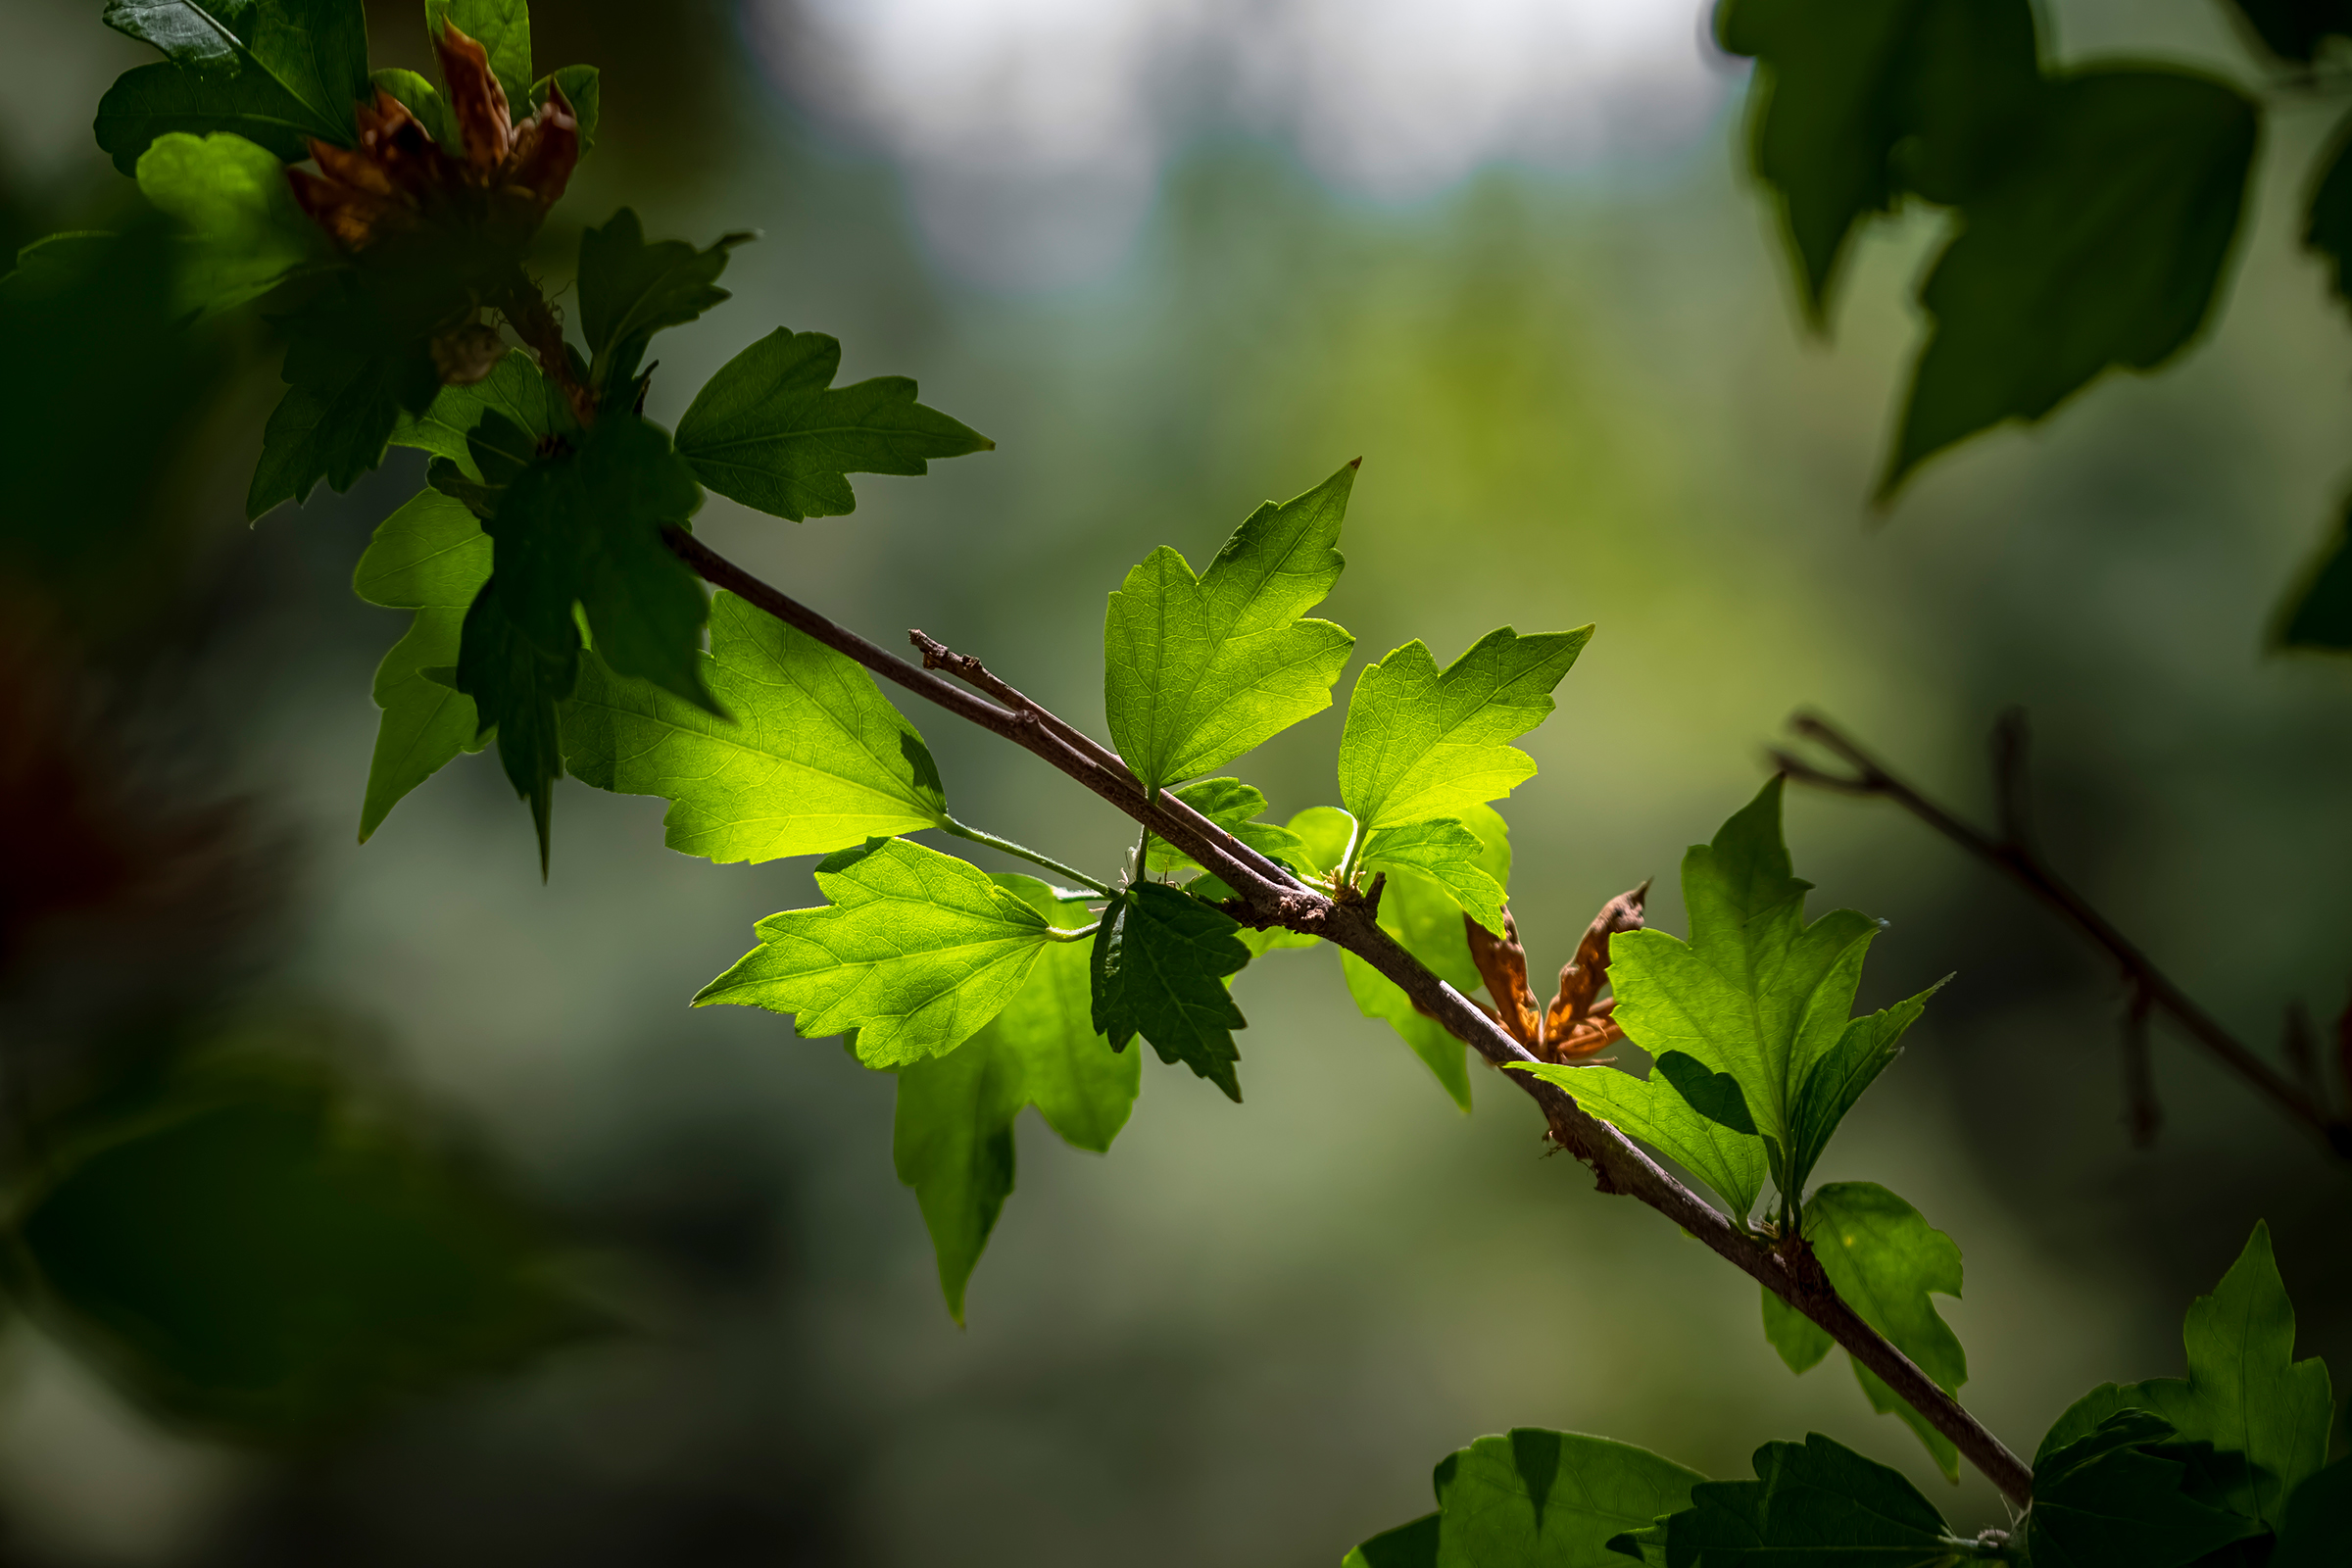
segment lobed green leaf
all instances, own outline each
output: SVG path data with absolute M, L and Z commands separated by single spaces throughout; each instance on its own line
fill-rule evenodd
M 2189 1467 L 2162 1447 L 2177 1435 L 2171 1423 L 2145 1410 L 2132 1409 L 2111 1414 L 2095 1430 L 2035 1462 L 2034 1504 L 2027 1520 L 2027 1545 L 2035 1568 L 2184 1568 L 2225 1546 L 2262 1532 L 2256 1521 L 2198 1500 L 2182 1489 Z
M 1483 1437 L 1438 1463 L 1433 1476 L 1439 1511 L 1363 1543 L 1345 1559 L 1348 1568 L 1605 1568 L 1613 1559 L 1607 1543 L 1686 1506 L 1703 1476 L 1642 1448 L 1604 1438 L 1534 1428 L 1516 1428 L 1503 1435 Z
M 876 839 L 826 858 L 814 875 L 829 905 L 771 915 L 758 925 L 760 945 L 696 995 L 695 1004 L 753 1004 L 796 1016 L 796 1031 L 805 1039 L 855 1031 L 855 1054 L 870 1067 L 898 1066 L 953 1052 L 998 1014 L 1022 988 L 1053 931 L 1044 915 L 965 862 L 901 839 Z
M 578 284 L 581 321 L 591 355 L 590 383 L 601 392 L 634 382 L 647 346 L 657 331 L 690 322 L 731 296 L 715 284 L 733 249 L 753 239 L 749 232 L 729 233 L 701 252 L 679 240 L 647 244 L 636 213 L 624 207 L 602 228 L 587 228 L 580 243 Z
M 143 195 L 157 208 L 180 220 L 186 232 L 179 249 L 176 279 L 179 307 L 199 318 L 220 314 L 266 294 L 302 270 L 331 265 L 336 261 L 322 231 L 306 217 L 294 200 L 280 159 L 269 150 L 238 135 L 217 133 L 203 137 L 173 131 L 157 137 L 136 163 L 136 177 Z
M 1223 765 L 1330 704 L 1329 692 L 1352 649 L 1353 638 L 1332 622 L 1302 617 L 1330 592 L 1346 563 L 1336 548 L 1355 471 L 1350 463 L 1313 490 L 1283 504 L 1264 503 L 1241 525 L 1199 578 L 1179 553 L 1163 545 L 1131 571 L 1109 599 L 1104 627 L 1106 716 L 1115 747 L 1151 793 Z
M 791 520 L 851 514 L 857 502 L 846 475 L 856 472 L 917 476 L 927 473 L 927 461 L 994 449 L 994 443 L 949 416 L 916 402 L 916 382 L 902 375 L 876 378 L 836 389 L 831 384 L 840 363 L 840 343 L 828 335 L 780 328 L 738 354 L 699 391 L 677 427 L 678 451 L 709 487 L 743 504 Z
M 1803 1235 L 1840 1298 L 1948 1394 L 1955 1394 L 1968 1378 L 1966 1351 L 1929 1298 L 1932 1292 L 1959 1298 L 1962 1288 L 1961 1251 L 1948 1236 L 1932 1228 L 1911 1204 L 1876 1183 L 1838 1183 L 1823 1186 L 1804 1206 Z M 1857 1360 L 1855 1374 L 1877 1411 L 1898 1415 L 1919 1436 L 1948 1479 L 1957 1479 L 1958 1454 L 1953 1445 Z
M 361 0 L 252 0 L 242 5 L 202 5 L 193 0 L 111 0 L 101 18 L 109 25 L 161 51 L 169 63 L 136 68 L 120 77 L 101 102 L 95 128 L 99 143 L 126 175 L 157 137 L 170 132 L 233 132 L 291 162 L 304 158 L 309 137 L 348 147 L 354 139 L 354 105 L 370 94 L 366 15 Z
M 1050 1126 L 1072 1147 L 1104 1152 L 1127 1119 L 1140 1086 L 1140 1055 L 1112 1051 L 1091 1025 L 1090 950 L 1080 943 L 1048 944 L 1018 993 L 993 1020 L 952 1054 L 900 1067 L 894 1132 L 894 1160 L 900 1180 L 914 1190 L 935 1249 L 943 1294 L 956 1322 L 963 1323 L 965 1288 L 1015 1178 L 1014 1121 L 1025 1104 L 1035 1103 Z M 1087 924 L 1087 895 L 1062 894 L 1030 877 L 999 874 L 993 881 L 1057 928 Z
M 1441 818 L 1463 819 L 1472 808 L 1501 798 L 1537 771 L 1533 760 L 1506 743 L 1536 727 L 1555 708 L 1552 693 L 1591 637 L 1591 625 L 1566 632 L 1520 636 L 1507 626 L 1487 635 L 1442 671 L 1421 642 L 1407 643 L 1362 672 L 1352 693 L 1337 764 L 1342 801 L 1367 833 Z
M 827 853 L 884 837 L 946 825 L 947 811 L 937 769 L 919 735 L 856 662 L 724 591 L 710 602 L 710 654 L 697 656 L 722 717 L 644 681 L 617 676 L 593 653 L 584 661 L 579 685 L 563 713 L 564 760 L 573 775 L 600 789 L 666 798 L 665 842 L 674 850 L 723 863 Z
M 1174 791 L 1176 797 L 1250 848 L 1300 869 L 1311 869 L 1306 843 L 1289 827 L 1254 820 L 1268 808 L 1263 793 L 1234 778 L 1220 777 L 1195 781 Z M 1146 869 L 1156 875 L 1177 875 L 1201 869 L 1188 855 L 1164 840 L 1154 837 L 1147 850 Z
M 2127 1409 L 2152 1412 L 2174 1425 L 2182 1441 L 2209 1443 L 2220 1454 L 2244 1456 L 2231 1473 L 2226 1495 L 2233 1510 L 2278 1528 L 2297 1488 L 2326 1465 L 2332 1397 L 2327 1365 L 2317 1357 L 2294 1362 L 2295 1316 L 2274 1257 L 2267 1224 L 2258 1221 L 2242 1252 L 2211 1296 L 2198 1297 L 2187 1312 L 2182 1332 L 2189 1377 L 2097 1387 L 2064 1413 L 2041 1442 L 2034 1467 L 2094 1431 L 2108 1418 Z
M 1732 1220 L 1745 1228 L 1751 1216 L 1767 1171 L 1764 1142 L 1751 1131 L 1743 1133 L 1695 1109 L 1663 1069 L 1668 1060 L 1688 1063 L 1703 1076 L 1706 1070 L 1685 1054 L 1671 1052 L 1654 1063 L 1650 1078 L 1643 1079 L 1613 1066 L 1512 1062 L 1512 1067 L 1549 1081 L 1569 1093 L 1587 1111 L 1607 1121 L 1686 1168 L 1723 1201 Z
M 491 573 L 491 542 L 471 513 L 450 497 L 428 490 L 418 494 L 380 523 L 355 570 L 353 588 L 361 600 L 386 608 L 416 611 L 412 624 L 377 666 L 372 695 L 382 712 L 366 790 L 359 835 L 364 844 L 400 800 L 459 754 L 478 752 L 487 741 L 472 699 L 424 673 L 458 663 L 465 617 Z
M 1129 888 L 1104 909 L 1093 943 L 1091 1011 L 1094 1028 L 1120 1052 L 1140 1033 L 1168 1065 L 1183 1063 L 1239 1103 L 1238 1051 L 1231 1034 L 1248 1023 L 1224 983 L 1251 960 L 1250 949 L 1239 939 L 1239 924 L 1211 905 L 1166 885 L 1144 881 Z
M 1801 1444 L 1769 1442 L 1753 1453 L 1756 1481 L 1696 1483 L 1690 1490 L 1690 1506 L 1665 1520 L 1665 1559 L 1670 1568 L 1797 1568 L 1831 1561 L 1851 1568 L 1928 1568 L 1952 1562 L 1960 1545 L 1939 1513 L 1907 1478 L 1816 1433 Z
M 2234 88 L 2214 78 L 2174 71 L 2103 69 L 2080 72 L 2045 85 L 2032 149 L 1966 203 L 1964 224 L 1920 287 L 1920 303 L 1934 323 L 1917 365 L 1896 442 L 1877 493 L 1884 502 L 1929 456 L 2007 419 L 2037 420 L 2107 368 L 2153 369 L 2181 350 L 2208 319 L 2238 226 L 2257 137 L 2257 107 Z

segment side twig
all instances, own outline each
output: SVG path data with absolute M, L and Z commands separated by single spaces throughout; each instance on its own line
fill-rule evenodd
M 1368 901 L 1334 899 L 1304 885 L 1167 793 L 1153 803 L 1115 754 L 1022 695 L 975 661 L 916 632 L 923 666 L 898 658 L 739 568 L 680 528 L 664 535 L 672 551 L 703 576 L 849 657 L 876 674 L 1024 748 L 1090 789 L 1151 832 L 1166 839 L 1234 890 L 1251 924 L 1314 934 L 1363 958 L 1452 1033 L 1496 1066 L 1537 1059 L 1478 1005 L 1436 976 L 1378 926 Z M 1549 1138 L 1591 1167 L 1601 1191 L 1637 1197 L 1806 1315 L 1918 1410 L 2021 1508 L 2032 1501 L 2032 1470 L 1978 1420 L 1838 1298 L 1809 1250 L 1793 1238 L 1776 1250 L 1759 1245 L 1606 1123 L 1589 1115 L 1563 1091 L 1527 1073 L 1503 1075 L 1533 1099 L 1545 1116 Z M 940 673 L 945 669 L 996 699 L 978 697 Z
M 1818 715 L 1800 714 L 1790 720 L 1791 731 L 1833 753 L 1853 770 L 1847 774 L 1833 773 L 1784 750 L 1771 753 L 1779 768 L 1798 782 L 1845 794 L 1888 799 L 1999 871 L 2074 926 L 2116 964 L 2127 991 L 2126 1054 L 2131 1123 L 2137 1143 L 2153 1136 L 2156 1115 L 2145 1073 L 2147 1014 L 2160 1011 L 2294 1122 L 2313 1134 L 2336 1155 L 2352 1161 L 2352 1124 L 2249 1048 L 2190 997 L 2051 868 L 2028 838 L 2025 778 L 2026 727 L 2021 710 L 2004 713 L 1992 742 L 1999 829 L 1997 837 L 1974 827 L 1894 775 L 1842 732 Z

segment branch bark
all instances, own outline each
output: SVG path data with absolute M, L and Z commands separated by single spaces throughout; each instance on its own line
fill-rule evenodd
M 1845 734 L 1818 715 L 1800 713 L 1790 720 L 1790 730 L 1830 751 L 1854 770 L 1849 775 L 1835 774 L 1784 750 L 1771 753 L 1779 768 L 1796 781 L 1832 791 L 1892 801 L 1968 852 L 1997 869 L 2082 934 L 2117 965 L 2128 994 L 2126 1048 L 2131 1122 L 2136 1143 L 2153 1137 L 2156 1119 L 2152 1091 L 2145 1082 L 2146 1021 L 2150 1009 L 2167 1014 L 2196 1043 L 2339 1157 L 2352 1161 L 2352 1124 L 2237 1039 L 2048 865 L 2028 837 L 2025 775 L 2025 725 L 2022 710 L 2010 710 L 1997 725 L 1992 746 L 2000 827 L 1997 837 L 1974 827 L 1892 773 Z
M 1431 972 L 1376 924 L 1373 906 L 1359 896 L 1331 897 L 1302 883 L 1167 793 L 1154 804 L 1115 754 L 1037 704 L 970 659 L 916 631 L 909 637 L 925 658 L 919 666 L 848 630 L 724 560 L 683 529 L 666 533 L 669 548 L 701 575 L 851 658 L 876 674 L 1034 753 L 1176 847 L 1234 889 L 1253 923 L 1314 934 L 1363 958 L 1452 1033 L 1496 1066 L 1538 1060 L 1480 1007 Z M 1838 1298 L 1802 1240 L 1788 1236 L 1777 1247 L 1762 1246 L 1644 1154 L 1610 1124 L 1587 1114 L 1565 1091 L 1524 1072 L 1503 1075 L 1533 1099 L 1545 1117 L 1548 1137 L 1592 1168 L 1599 1190 L 1638 1198 L 1809 1317 L 1921 1413 L 2020 1508 L 2032 1503 L 2032 1471 L 1996 1437 Z M 988 695 L 978 696 L 941 674 L 945 670 Z

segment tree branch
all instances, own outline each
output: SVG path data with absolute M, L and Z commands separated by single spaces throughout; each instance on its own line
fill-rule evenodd
M 1432 973 L 1379 926 L 1366 900 L 1330 897 L 1304 885 L 1166 792 L 1153 803 L 1114 753 L 1040 707 L 972 660 L 916 631 L 911 638 L 924 655 L 924 667 L 900 659 L 733 565 L 680 528 L 664 534 L 671 549 L 701 575 L 853 659 L 873 672 L 1031 751 L 1194 858 L 1232 888 L 1255 927 L 1276 926 L 1316 935 L 1362 957 L 1448 1030 L 1497 1066 L 1538 1060 L 1479 1006 Z M 1802 1240 L 1789 1236 L 1776 1249 L 1757 1244 L 1607 1123 L 1587 1114 L 1565 1091 L 1524 1072 L 1502 1075 L 1534 1099 L 1546 1118 L 1548 1137 L 1590 1166 L 1601 1191 L 1630 1195 L 1646 1203 L 1809 1317 L 1921 1413 L 2021 1508 L 2032 1501 L 2032 1470 L 1980 1422 L 1838 1298 Z M 945 669 L 998 699 L 989 703 L 942 676 Z
M 1842 732 L 1818 715 L 1801 713 L 1789 720 L 1792 731 L 1837 755 L 1854 770 L 1849 774 L 1831 773 L 1786 751 L 1771 753 L 1780 768 L 1796 781 L 1840 793 L 1890 800 L 2006 876 L 2078 929 L 2116 963 L 2129 995 L 2126 1028 L 2127 1070 L 2132 1101 L 2130 1113 L 2136 1140 L 2154 1135 L 2153 1099 L 2145 1090 L 2145 1025 L 2149 1009 L 2164 1012 L 2211 1055 L 2244 1079 L 2292 1120 L 2313 1133 L 2336 1155 L 2352 1161 L 2352 1125 L 2249 1049 L 2156 966 L 2150 958 L 2056 874 L 2027 839 L 2025 730 L 2022 712 L 2013 709 L 2003 715 L 1992 742 L 2000 829 L 1998 838 L 1973 827 L 1891 773 Z

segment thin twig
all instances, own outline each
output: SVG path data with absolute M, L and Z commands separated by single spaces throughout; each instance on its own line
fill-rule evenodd
M 2240 1041 L 2156 966 L 2144 953 L 2056 874 L 2025 837 L 2023 722 L 2005 717 L 1993 743 L 2003 826 L 1998 838 L 1975 828 L 1895 776 L 1838 729 L 1817 715 L 1799 714 L 1789 721 L 1792 731 L 1837 755 L 1854 770 L 1850 775 L 1828 771 L 1785 751 L 1771 754 L 1782 770 L 1798 782 L 1846 794 L 1888 799 L 2007 876 L 2076 927 L 2115 962 L 2126 985 L 2148 1005 L 2172 1018 L 2189 1037 L 2341 1157 L 2352 1160 L 2352 1123 L 2336 1116 Z
M 1154 803 L 1109 751 L 986 672 L 979 662 L 915 633 L 928 668 L 899 659 L 723 560 L 681 528 L 664 534 L 671 549 L 697 572 L 899 685 L 1025 748 L 1083 784 L 1228 884 L 1250 924 L 1317 935 L 1363 958 L 1452 1033 L 1497 1066 L 1537 1060 L 1478 1006 L 1424 966 L 1378 925 L 1368 900 L 1333 900 L 1307 887 L 1165 792 Z M 1524 1072 L 1503 1075 L 1538 1102 L 1551 1139 L 1591 1166 L 1600 1190 L 1637 1197 L 1805 1314 L 1921 1413 L 2021 1508 L 2032 1501 L 2032 1471 L 1988 1430 L 1838 1298 L 1802 1240 L 1790 1237 L 1778 1250 L 1761 1247 L 1605 1122 L 1589 1116 L 1565 1091 Z M 998 697 L 990 703 L 940 676 L 948 669 Z
M 2135 986 L 2131 993 L 2123 1023 L 2122 1040 L 2127 1107 L 2126 1118 L 2132 1147 L 2144 1150 L 2152 1147 L 2164 1116 L 2156 1094 L 2150 1051 L 2150 1023 L 2151 1001 L 2146 990 Z

